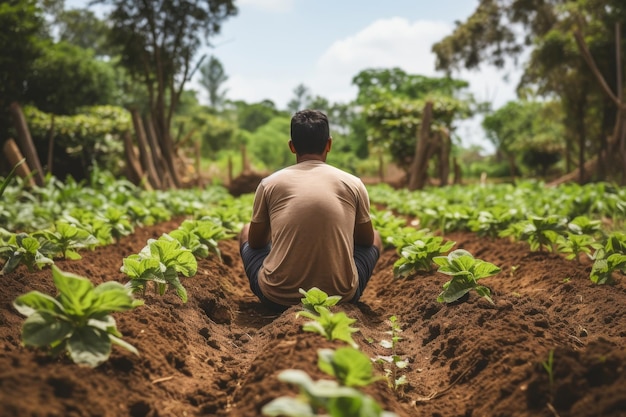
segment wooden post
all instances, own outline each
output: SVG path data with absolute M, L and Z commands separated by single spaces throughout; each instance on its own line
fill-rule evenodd
M 232 156 L 229 155 L 228 157 L 227 182 L 228 180 L 227 185 L 228 185 L 232 184 L 233 176 L 233 167 Z
M 126 132 L 123 137 L 124 143 L 126 166 L 127 175 L 129 180 L 136 185 L 140 184 L 144 175 L 137 155 L 133 144 L 130 132 Z
M 194 141 L 195 157 L 196 174 L 197 178 L 197 186 L 199 187 L 203 187 L 203 183 L 201 173 L 201 145 L 200 140 Z
M 146 134 L 152 157 L 154 166 L 157 172 L 161 174 L 161 185 L 165 188 L 175 188 L 175 186 L 168 166 L 164 159 L 156 136 L 156 132 L 151 118 L 146 117 L 144 123 Z
M 42 186 L 44 185 L 44 179 L 43 172 L 38 154 L 37 153 L 24 116 L 19 103 L 13 102 L 10 106 L 10 111 L 12 115 L 15 127 L 18 134 L 18 140 L 21 150 L 24 152 L 28 166 L 34 171 L 34 179 L 37 185 Z
M 18 163 L 24 159 L 24 157 L 20 151 L 15 141 L 11 138 L 5 142 L 3 147 L 3 151 L 11 167 L 15 167 Z M 27 163 L 23 163 L 15 169 L 15 173 L 22 178 L 28 178 L 29 183 L 31 187 L 35 185 L 30 169 Z

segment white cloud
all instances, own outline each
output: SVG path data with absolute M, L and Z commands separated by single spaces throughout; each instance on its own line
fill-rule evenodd
M 405 18 L 396 18 L 378 20 L 356 34 L 334 42 L 317 61 L 313 83 L 311 87 L 314 93 L 339 101 L 347 101 L 356 97 L 356 90 L 351 84 L 352 78 L 362 70 L 369 68 L 384 68 L 399 67 L 408 72 L 432 76 L 436 74 L 434 67 L 434 56 L 431 52 L 431 45 L 445 36 L 451 29 L 449 24 L 441 22 L 420 21 L 410 22 Z
M 243 6 L 250 6 L 259 9 L 272 12 L 286 12 L 292 10 L 294 4 L 294 0 L 240 0 L 236 3 L 238 7 Z

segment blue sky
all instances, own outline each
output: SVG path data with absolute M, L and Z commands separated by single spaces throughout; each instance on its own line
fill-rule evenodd
M 204 53 L 213 54 L 221 61 L 229 78 L 225 85 L 228 99 L 240 99 L 250 102 L 271 98 L 279 108 L 284 108 L 293 95 L 294 88 L 301 83 L 307 86 L 314 95 L 320 95 L 334 102 L 348 102 L 356 97 L 357 90 L 351 83 L 351 78 L 363 69 L 399 67 L 410 73 L 431 76 L 444 75 L 435 71 L 435 58 L 431 46 L 453 31 L 455 21 L 464 21 L 476 8 L 478 0 L 389 0 L 385 1 L 329 0 L 241 0 L 236 3 L 239 9 L 238 15 L 224 22 L 220 35 L 212 39 L 213 48 L 206 49 Z M 514 90 L 522 69 L 510 67 L 503 70 L 484 66 L 477 71 L 464 71 L 452 75 L 470 82 L 470 90 L 478 99 L 490 101 L 497 108 L 515 97 Z M 457 125 L 457 132 L 465 145 L 480 144 L 490 151 L 492 147 L 484 138 L 479 119 L 474 119 Z M 205 97 L 202 91 L 199 96 L 202 101 Z

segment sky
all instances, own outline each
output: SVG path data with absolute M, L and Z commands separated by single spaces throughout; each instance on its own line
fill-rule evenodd
M 293 90 L 300 84 L 307 86 L 314 95 L 319 95 L 333 102 L 348 102 L 356 98 L 357 90 L 351 83 L 352 78 L 362 70 L 369 68 L 387 68 L 398 67 L 409 73 L 435 77 L 445 75 L 435 70 L 435 56 L 431 51 L 432 45 L 452 33 L 455 21 L 466 21 L 478 4 L 478 0 L 316 0 L 238 0 L 237 4 L 239 13 L 223 23 L 220 35 L 211 39 L 212 46 L 201 52 L 215 55 L 222 63 L 228 79 L 224 86 L 227 99 L 254 102 L 270 99 L 282 110 L 294 96 Z M 509 67 L 500 70 L 484 64 L 479 70 L 453 73 L 453 77 L 466 80 L 470 83 L 469 89 L 477 99 L 491 102 L 494 109 L 515 98 L 515 88 L 521 73 L 521 68 Z M 484 137 L 479 117 L 457 126 L 457 132 L 465 146 L 476 144 L 483 146 L 488 153 L 494 148 Z M 199 91 L 198 98 L 206 103 L 206 95 L 195 81 L 190 85 Z

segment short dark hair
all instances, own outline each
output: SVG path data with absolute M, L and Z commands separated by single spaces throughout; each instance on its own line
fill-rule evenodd
M 308 154 L 314 154 L 321 155 L 326 147 L 327 142 L 330 137 L 328 118 L 325 114 L 317 110 L 306 109 L 296 112 L 291 120 L 291 139 L 297 154 L 301 155 Z

